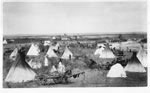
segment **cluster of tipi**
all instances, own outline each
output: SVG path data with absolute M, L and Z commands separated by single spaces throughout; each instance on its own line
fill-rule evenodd
M 55 46 L 49 46 L 49 48 L 45 56 L 45 61 L 44 61 L 46 66 L 47 64 L 48 66 L 47 61 L 47 56 L 49 58 L 56 57 L 57 59 L 58 55 L 53 51 L 56 50 L 57 51 L 58 50 L 60 45 L 59 44 L 58 42 Z M 36 56 L 40 55 L 39 52 L 40 54 L 40 50 L 37 44 L 32 44 L 30 48 L 27 53 L 27 56 Z M 63 59 L 70 59 L 74 58 L 73 55 L 73 53 L 69 50 L 67 46 L 66 47 L 62 56 L 60 57 Z M 16 47 L 11 54 L 10 57 L 10 59 L 15 60 L 16 58 L 17 52 L 18 54 L 18 50 Z M 29 63 L 32 63 L 32 59 L 31 59 Z
M 117 63 L 111 67 L 111 68 L 107 74 L 107 77 L 127 77 L 126 72 L 139 72 L 141 73 L 146 72 L 145 68 L 143 67 L 147 67 L 147 53 L 144 49 L 142 46 L 139 51 L 137 52 L 139 53 L 133 52 L 133 54 L 127 65 L 126 64 L 125 68 L 119 63 Z M 106 56 L 105 58 L 113 58 L 114 58 L 114 54 L 113 53 L 110 49 L 106 48 L 101 47 L 103 48 L 101 49 L 99 49 L 98 52 L 100 52 L 99 55 L 100 53 L 100 58 L 103 58 L 103 54 Z M 108 54 L 111 53 L 109 54 L 113 56 L 110 57 L 110 56 L 107 57 L 108 56 L 106 55 L 110 55 Z M 95 52 L 96 54 L 97 52 L 97 51 Z M 108 49 L 107 51 L 105 50 Z M 104 54 L 105 52 L 106 54 Z
M 19 82 L 23 82 L 30 81 L 35 79 L 36 73 L 33 71 L 31 66 L 26 62 L 25 57 L 26 56 L 24 52 L 23 53 L 21 48 L 20 50 L 16 48 L 12 53 L 10 56 L 10 59 L 15 60 L 15 61 L 12 65 L 5 79 L 6 82 L 12 82 L 14 83 Z M 145 50 L 144 50 L 142 46 L 141 48 L 137 54 L 137 56 L 134 52 L 130 60 L 124 69 L 121 64 L 118 63 L 112 66 L 107 75 L 107 77 L 127 77 L 126 72 L 124 71 L 135 72 L 146 72 L 145 68 L 143 67 L 147 67 L 147 61 L 146 57 L 147 55 Z M 99 54 L 100 56 L 100 58 L 115 58 L 115 56 L 111 50 L 108 46 L 100 46 L 102 47 L 98 49 L 100 50 L 96 50 L 95 54 Z M 44 66 L 48 66 L 48 61 L 47 57 L 58 57 L 54 51 L 54 49 L 57 50 L 59 46 L 57 43 L 56 46 L 50 46 L 45 56 Z M 37 44 L 32 44 L 27 54 L 27 56 L 38 56 L 40 51 Z M 64 52 L 62 56 L 60 57 L 63 59 L 69 59 L 73 58 L 73 55 L 71 51 L 66 47 Z M 65 71 L 65 67 L 60 61 L 58 67 L 56 70 L 55 66 L 52 66 L 51 72 L 56 71 L 63 72 Z M 32 60 L 31 62 L 28 63 L 32 63 Z
M 5 79 L 5 82 L 11 82 L 15 83 L 20 82 L 24 82 L 32 80 L 34 80 L 34 79 L 36 75 L 36 73 L 31 69 L 34 68 L 32 60 L 29 61 L 31 62 L 26 62 L 25 57 L 26 56 L 24 52 L 22 52 L 22 49 L 15 48 L 13 52 L 11 53 L 10 58 L 11 59 L 15 61 L 12 65 Z M 57 50 L 59 46 L 58 44 L 54 47 L 55 46 L 50 46 L 47 52 L 45 57 L 44 66 L 48 66 L 48 61 L 47 57 L 58 57 L 54 51 L 54 49 Z M 40 51 L 37 45 L 36 44 L 32 44 L 28 52 L 27 51 L 27 56 L 38 56 Z M 67 48 L 69 47 L 66 47 L 64 52 L 61 58 L 64 59 L 68 59 L 73 58 L 73 53 Z M 65 66 L 60 62 L 59 62 L 57 70 L 54 65 L 53 67 L 52 65 L 52 68 L 50 72 L 57 71 L 61 73 L 65 71 Z M 25 73 L 27 74 L 24 74 Z

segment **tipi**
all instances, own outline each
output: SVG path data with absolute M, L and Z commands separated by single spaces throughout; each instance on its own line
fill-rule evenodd
M 60 62 L 59 62 L 57 71 L 60 73 L 65 73 L 65 66 Z
M 64 59 L 72 59 L 73 57 L 73 53 L 67 48 L 69 47 L 66 47 L 64 52 L 61 58 Z
M 3 44 L 7 44 L 7 41 L 5 40 L 4 39 Z
M 116 77 L 125 77 L 123 78 L 127 77 L 125 72 L 124 69 L 121 64 L 117 63 L 118 64 L 113 65 L 109 71 L 107 75 L 107 77 L 113 77 L 111 78 Z
M 19 49 L 16 61 L 13 63 L 5 79 L 5 82 L 9 82 L 16 83 L 25 82 L 29 81 L 34 80 L 34 79 L 36 75 L 36 74 L 26 62 L 25 59 L 25 53 L 20 50 Z
M 38 45 L 36 44 L 32 44 L 27 54 L 29 56 L 38 56 L 40 51 Z
M 105 46 L 101 53 L 100 58 L 115 58 L 116 57 L 111 50 L 108 45 L 106 46 Z
M 51 44 L 51 41 L 44 41 L 44 46 L 47 46 Z
M 138 53 L 137 52 L 137 57 L 141 63 L 144 67 L 147 67 L 147 54 L 143 47 L 140 47 L 140 49 Z
M 104 50 L 104 48 L 102 47 L 100 47 L 97 49 L 96 50 L 94 53 L 94 55 L 101 55 L 102 54 L 102 50 Z
M 50 46 L 46 54 L 49 58 L 54 57 L 58 57 L 54 51 L 52 46 Z
M 132 72 L 146 72 L 145 68 L 144 68 L 136 56 L 136 52 L 133 52 L 133 54 L 130 60 L 126 66 L 125 69 L 125 71 Z
M 53 64 L 51 71 L 50 69 L 51 74 L 52 73 L 56 71 L 57 71 L 57 70 Z
M 15 60 L 17 56 L 18 50 L 19 49 L 15 48 L 9 57 L 10 59 Z

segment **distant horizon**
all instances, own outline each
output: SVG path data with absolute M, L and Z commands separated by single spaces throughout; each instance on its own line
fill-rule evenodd
M 66 34 L 67 35 L 113 35 L 117 34 L 115 35 L 122 34 L 147 34 L 147 32 L 125 32 L 123 33 L 119 32 L 121 33 L 118 32 L 116 33 L 69 33 L 55 34 L 19 34 L 13 35 L 15 34 L 11 35 L 2 35 L 5 36 L 49 36 L 62 35 Z

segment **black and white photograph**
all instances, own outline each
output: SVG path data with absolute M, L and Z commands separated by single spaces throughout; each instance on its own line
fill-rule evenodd
M 3 14 L 2 12 L 3 21 L 2 54 L 2 85 L 3 89 L 14 88 L 34 88 L 75 87 L 81 88 L 86 87 L 148 87 L 148 64 L 147 57 L 148 53 L 147 40 L 147 4 L 146 0 L 132 1 L 134 2 L 124 1 L 125 2 L 117 1 L 111 2 L 107 1 L 99 2 L 82 2 L 78 1 L 74 2 L 60 2 L 56 1 L 50 2 L 19 2 L 18 0 L 15 2 L 11 2 L 11 0 L 3 0 L 2 5 Z

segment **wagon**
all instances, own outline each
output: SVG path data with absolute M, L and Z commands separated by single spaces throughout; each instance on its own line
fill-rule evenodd
M 85 72 L 81 72 L 74 74 L 73 75 L 71 70 L 69 70 L 64 73 L 52 72 L 54 73 L 45 73 L 44 75 L 44 73 L 40 75 L 37 76 L 36 79 L 40 85 L 46 85 L 51 83 L 50 80 L 54 80 L 52 81 L 56 84 L 64 83 L 68 83 L 68 81 L 69 83 L 68 78 L 75 77 L 79 77 L 80 74 L 85 74 Z

